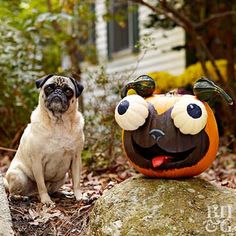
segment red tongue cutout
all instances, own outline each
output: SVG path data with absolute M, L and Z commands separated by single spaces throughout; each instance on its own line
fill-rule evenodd
M 158 157 L 154 157 L 152 160 L 152 163 L 153 167 L 158 167 L 162 165 L 164 163 L 169 159 L 172 157 L 164 156 L 156 156 Z

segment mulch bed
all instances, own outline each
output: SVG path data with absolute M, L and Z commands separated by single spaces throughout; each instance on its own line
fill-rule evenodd
M 111 169 L 98 173 L 89 172 L 85 167 L 83 171 L 81 183 L 83 194 L 83 200 L 79 201 L 79 202 L 75 200 L 71 189 L 72 185 L 70 180 L 64 185 L 60 192 L 53 195 L 52 198 L 56 205 L 54 208 L 47 208 L 40 203 L 37 197 L 28 197 L 15 198 L 9 197 L 10 208 L 13 222 L 13 227 L 16 235 L 46 235 L 61 235 L 65 236 L 74 235 L 86 235 L 88 227 L 89 214 L 97 198 L 102 195 L 103 191 L 110 188 L 128 178 L 136 174 L 134 170 L 129 166 L 125 160 L 121 157 L 117 161 Z M 219 153 L 218 157 L 214 162 L 211 168 L 199 176 L 206 180 L 231 188 L 236 188 L 236 155 L 228 152 L 227 148 L 221 147 Z M 0 163 L 0 169 L 3 174 L 6 170 L 9 163 L 6 157 L 2 157 Z

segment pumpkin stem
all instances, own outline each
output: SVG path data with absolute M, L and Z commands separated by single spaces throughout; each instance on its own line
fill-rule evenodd
M 155 89 L 155 81 L 150 77 L 146 75 L 141 75 L 143 76 L 140 76 L 136 79 L 127 83 L 123 88 L 121 92 L 121 97 L 123 98 L 128 95 L 127 94 L 130 89 L 134 90 L 137 94 L 143 97 L 146 97 L 151 96 Z
M 194 84 L 193 88 L 193 92 L 196 97 L 200 100 L 207 101 L 211 99 L 213 97 L 214 93 L 217 93 L 223 97 L 229 105 L 233 105 L 233 101 L 231 97 L 221 88 L 214 83 L 214 82 L 210 80 L 205 78 L 201 78 Z

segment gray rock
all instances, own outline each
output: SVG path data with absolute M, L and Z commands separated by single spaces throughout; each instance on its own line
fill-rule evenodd
M 98 199 L 90 216 L 90 226 L 88 235 L 93 236 L 161 236 L 183 236 L 188 235 L 197 236 L 197 235 L 232 236 L 236 235 L 236 190 L 216 186 L 197 178 L 177 180 L 155 179 L 149 179 L 139 175 L 133 178 L 127 180 L 122 183 L 117 185 L 110 190 L 106 190 L 103 195 Z
M 0 236 L 7 236 L 14 235 L 12 228 L 12 224 L 11 217 L 10 213 L 9 206 L 6 194 L 3 182 L 3 179 L 0 173 Z

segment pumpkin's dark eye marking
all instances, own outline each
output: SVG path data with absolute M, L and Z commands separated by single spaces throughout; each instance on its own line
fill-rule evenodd
M 202 110 L 201 109 L 198 105 L 192 103 L 187 106 L 187 111 L 190 116 L 195 119 L 200 118 L 202 114 Z
M 118 111 L 119 115 L 121 115 L 126 114 L 124 113 L 128 110 L 129 106 L 129 102 L 126 100 L 125 100 L 121 102 L 118 107 Z

